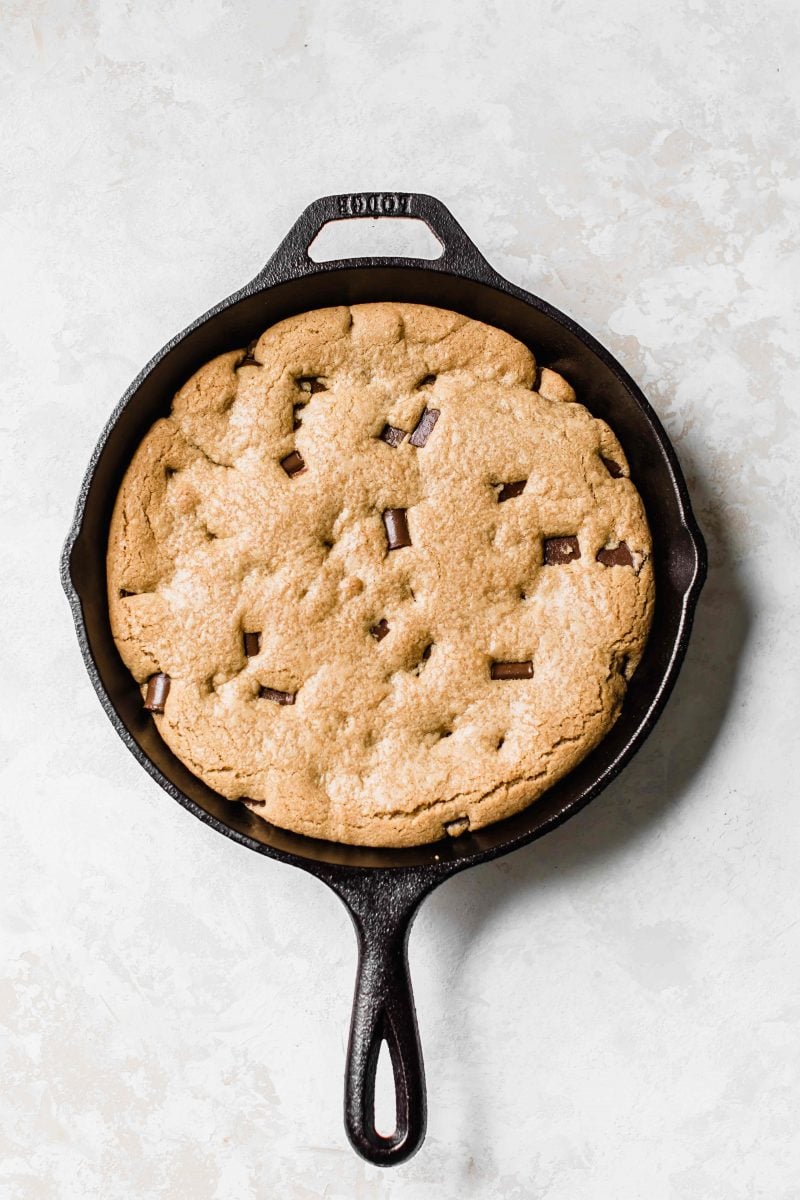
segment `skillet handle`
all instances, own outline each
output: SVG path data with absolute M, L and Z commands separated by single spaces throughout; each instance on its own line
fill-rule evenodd
M 424 1139 L 426 1124 L 426 1094 L 423 1063 L 407 959 L 408 924 L 404 929 L 394 930 L 387 941 L 371 930 L 358 930 L 359 960 L 348 1049 L 345 1083 L 345 1123 L 348 1136 L 353 1146 L 362 1157 L 378 1165 L 392 1165 L 408 1159 L 419 1147 Z M 396 1126 L 392 1135 L 384 1136 L 375 1129 L 375 1086 L 379 1054 L 384 1040 L 389 1051 L 395 1086 Z
M 424 1070 L 407 958 L 407 947 L 410 929 L 422 898 L 438 881 L 415 879 L 413 873 L 384 871 L 362 873 L 356 879 L 328 881 L 346 905 L 354 922 L 358 945 L 358 963 L 345 1076 L 344 1116 L 347 1135 L 355 1150 L 368 1161 L 378 1166 L 391 1166 L 407 1160 L 417 1151 L 425 1136 L 427 1107 Z M 394 1079 L 396 1122 L 394 1131 L 388 1137 L 375 1130 L 375 1084 L 379 1056 L 384 1040 L 389 1051 Z
M 311 274 L 348 267 L 370 265 L 409 265 L 453 273 L 495 273 L 483 256 L 443 203 L 433 196 L 422 193 L 387 192 L 368 192 L 329 195 L 312 202 L 303 212 L 251 286 L 261 287 Z M 308 249 L 324 225 L 332 221 L 367 218 L 374 219 L 399 217 L 423 220 L 442 246 L 442 256 L 432 259 L 379 257 L 338 260 L 317 263 L 309 258 Z

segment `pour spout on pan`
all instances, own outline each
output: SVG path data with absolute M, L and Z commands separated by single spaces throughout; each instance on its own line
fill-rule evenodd
M 424 1070 L 407 957 L 409 933 L 421 901 L 448 873 L 432 875 L 429 868 L 420 871 L 384 869 L 338 873 L 324 879 L 344 902 L 354 922 L 358 944 L 358 963 L 345 1078 L 344 1116 L 347 1134 L 355 1150 L 368 1161 L 381 1166 L 395 1165 L 410 1158 L 423 1142 L 426 1126 L 426 1095 Z M 375 1084 L 380 1051 L 384 1041 L 388 1049 L 394 1078 L 396 1123 L 394 1133 L 385 1137 L 375 1127 Z

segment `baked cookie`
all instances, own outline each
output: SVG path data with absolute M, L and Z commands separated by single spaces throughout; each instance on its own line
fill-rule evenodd
M 375 303 L 308 312 L 272 326 L 248 350 L 225 353 L 199 370 L 175 396 L 170 417 L 157 421 L 137 449 L 116 499 L 107 553 L 112 634 L 166 743 L 191 770 L 223 796 L 244 802 L 270 823 L 314 837 L 375 846 L 415 845 L 479 828 L 526 807 L 589 752 L 614 723 L 648 634 L 654 597 L 650 534 L 642 504 L 616 436 L 577 402 L 570 385 L 504 332 L 455 313 L 415 304 Z

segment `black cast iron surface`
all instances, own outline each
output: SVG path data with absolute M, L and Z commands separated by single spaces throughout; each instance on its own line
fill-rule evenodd
M 686 650 L 696 603 L 705 577 L 706 553 L 675 453 L 646 398 L 615 359 L 589 334 L 549 304 L 506 281 L 490 266 L 444 206 L 431 196 L 389 192 L 328 196 L 309 205 L 257 278 L 200 318 L 160 350 L 124 394 L 99 438 L 81 487 L 73 523 L 63 551 L 61 572 L 85 664 L 102 704 L 117 732 L 144 768 L 177 801 L 217 831 L 254 850 L 310 872 L 336 891 L 350 912 L 358 938 L 359 959 L 345 1080 L 345 1125 L 352 1144 L 366 1159 L 385 1166 L 409 1158 L 424 1139 L 426 1114 L 425 1082 L 407 961 L 409 931 L 422 898 L 454 873 L 511 851 L 548 832 L 585 806 L 618 774 L 650 733 L 672 688 Z M 195 370 L 217 354 L 245 346 L 273 323 L 293 314 L 324 306 L 399 299 L 449 308 L 504 329 L 532 348 L 538 361 L 565 374 L 590 412 L 608 421 L 624 447 L 653 530 L 656 612 L 645 654 L 629 686 L 622 713 L 608 736 L 579 766 L 528 809 L 478 832 L 409 850 L 374 849 L 317 841 L 278 829 L 210 790 L 172 754 L 143 710 L 138 687 L 120 659 L 111 634 L 106 595 L 105 554 L 112 504 L 135 448 L 155 419 L 167 413 L 174 393 Z M 439 259 L 369 258 L 313 263 L 307 249 L 325 223 L 352 217 L 400 217 L 423 219 L 444 247 Z M 388 1044 L 395 1078 L 397 1124 L 391 1137 L 376 1133 L 373 1087 L 381 1042 Z

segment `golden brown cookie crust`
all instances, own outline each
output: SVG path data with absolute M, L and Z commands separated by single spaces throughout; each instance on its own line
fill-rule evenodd
M 418 304 L 378 303 L 305 312 L 267 330 L 251 350 L 224 354 L 199 370 L 177 394 L 169 417 L 154 424 L 134 455 L 115 503 L 107 552 L 111 628 L 124 661 L 142 686 L 158 671 L 172 679 L 164 713 L 153 718 L 172 751 L 211 787 L 279 826 L 315 837 L 374 846 L 415 845 L 483 826 L 526 807 L 592 749 L 615 721 L 648 633 L 654 600 L 650 531 L 623 452 L 612 431 L 577 402 L 571 386 L 552 370 L 537 371 L 533 354 L 513 337 L 460 315 Z M 387 548 L 394 536 L 412 544 Z M 498 671 L 495 664 L 532 664 Z

